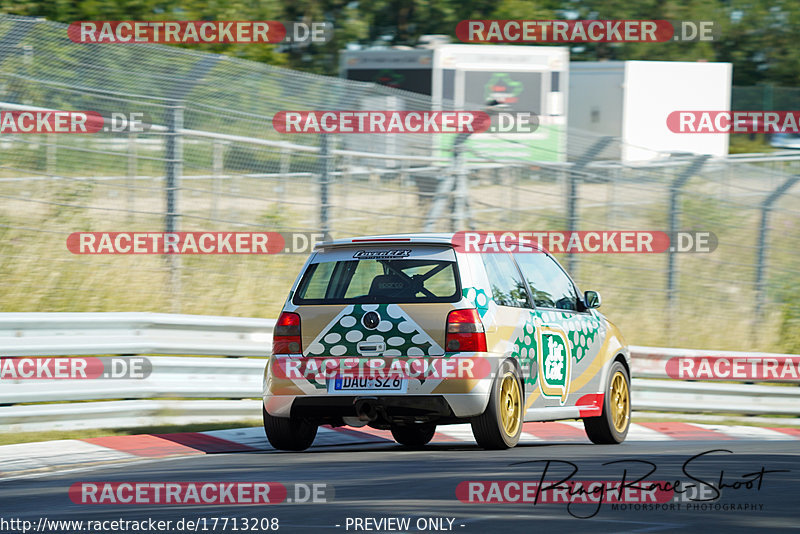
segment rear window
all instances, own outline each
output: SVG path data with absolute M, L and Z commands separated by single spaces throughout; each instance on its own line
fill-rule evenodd
M 295 304 L 403 303 L 426 302 L 457 302 L 461 296 L 456 265 L 452 251 L 427 251 L 407 250 L 407 256 L 395 253 L 382 255 L 379 251 L 349 250 L 339 251 L 334 254 L 323 254 L 318 262 L 309 265 L 299 284 L 293 300 Z

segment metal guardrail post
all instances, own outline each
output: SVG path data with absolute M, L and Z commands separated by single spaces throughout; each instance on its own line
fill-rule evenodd
M 755 311 L 753 315 L 752 331 L 755 340 L 757 341 L 759 331 L 758 326 L 762 320 L 763 308 L 766 298 L 764 281 L 766 265 L 767 238 L 770 215 L 775 202 L 800 180 L 800 175 L 795 175 L 790 177 L 782 184 L 773 191 L 762 203 L 760 207 L 761 213 L 757 247 L 756 273 L 755 284 L 756 296 Z
M 674 239 L 679 228 L 681 208 L 679 203 L 681 190 L 685 185 L 702 167 L 710 157 L 709 155 L 700 155 L 693 159 L 691 163 L 670 183 L 669 210 L 669 219 L 668 226 L 670 239 Z M 666 322 L 668 335 L 671 340 L 674 334 L 673 329 L 676 324 L 673 317 L 677 300 L 676 281 L 676 265 L 674 248 L 674 242 L 667 251 L 667 280 L 666 284 L 667 298 L 667 313 Z

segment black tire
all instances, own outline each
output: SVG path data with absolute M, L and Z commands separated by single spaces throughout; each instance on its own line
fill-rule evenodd
M 487 407 L 483 414 L 472 419 L 471 424 L 474 437 L 480 447 L 487 450 L 501 450 L 514 447 L 519 441 L 522 429 L 524 402 L 522 383 L 517 368 L 507 361 L 501 365 L 495 378 Z M 508 387 L 511 387 L 515 381 L 518 393 L 515 406 L 512 397 L 508 397 L 503 391 L 503 385 L 508 378 Z M 512 416 L 517 418 L 516 424 L 505 426 L 501 409 L 511 416 L 511 409 L 516 413 Z
M 409 448 L 421 448 L 430 442 L 435 434 L 436 424 L 412 424 L 410 425 L 392 425 L 391 430 L 392 435 L 396 442 Z
M 311 446 L 317 434 L 317 425 L 311 424 L 304 420 L 296 418 L 285 418 L 270 416 L 262 406 L 262 410 L 265 433 L 268 440 L 273 447 L 280 450 L 295 451 L 303 451 Z
M 615 361 L 610 368 L 606 385 L 604 389 L 604 400 L 602 413 L 599 417 L 583 418 L 584 427 L 587 435 L 594 444 L 619 444 L 625 440 L 630 426 L 631 405 L 630 400 L 630 379 L 624 366 L 619 361 Z M 620 374 L 625 383 L 625 390 L 618 398 L 612 398 L 618 395 L 613 390 L 615 378 Z M 624 414 L 620 415 L 620 402 L 624 408 Z M 615 426 L 614 417 L 619 418 Z

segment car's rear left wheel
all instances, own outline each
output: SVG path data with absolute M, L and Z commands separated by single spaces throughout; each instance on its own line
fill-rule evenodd
M 266 436 L 271 445 L 277 449 L 292 451 L 301 451 L 310 447 L 316 437 L 318 426 L 296 417 L 285 418 L 272 416 L 262 407 L 262 412 L 264 425 Z
M 508 449 L 515 446 L 519 441 L 522 429 L 523 415 L 523 403 L 524 399 L 520 378 L 515 366 L 506 361 L 500 367 L 492 388 L 488 405 L 483 414 L 473 419 L 471 423 L 474 437 L 479 446 L 488 450 Z

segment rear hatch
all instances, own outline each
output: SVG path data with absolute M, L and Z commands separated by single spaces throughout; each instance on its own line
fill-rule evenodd
M 381 356 L 443 356 L 447 315 L 461 298 L 460 278 L 453 249 L 447 246 L 407 244 L 393 246 L 360 245 L 332 247 L 316 253 L 303 274 L 292 299 L 301 320 L 303 354 L 307 356 L 336 357 Z

